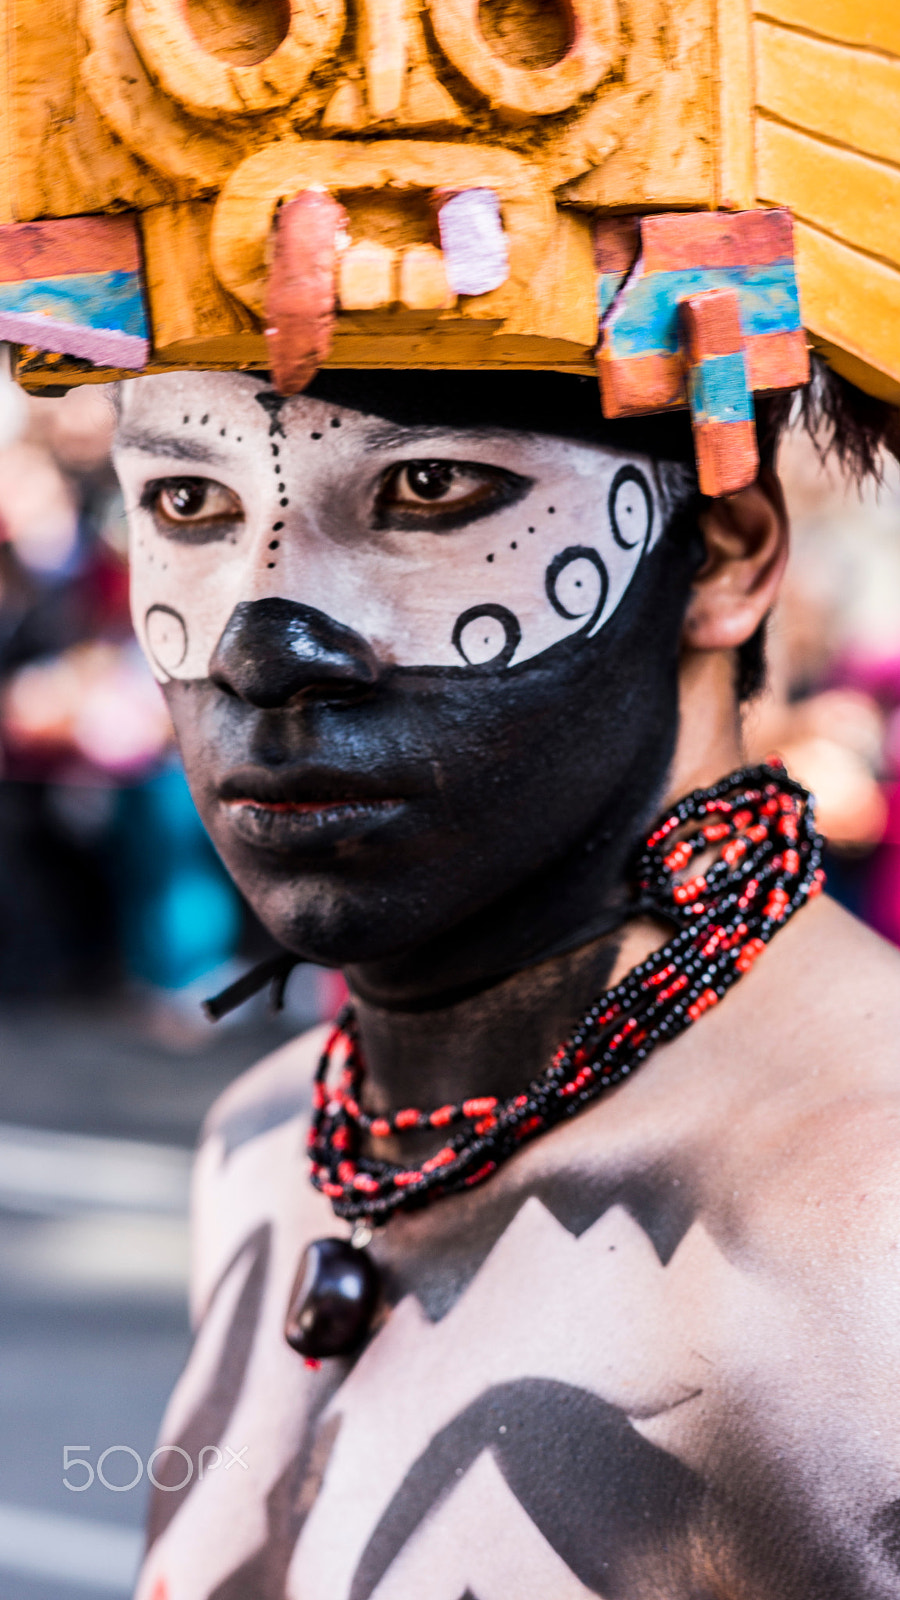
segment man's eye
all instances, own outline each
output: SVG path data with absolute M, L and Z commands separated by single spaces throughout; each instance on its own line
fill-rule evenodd
M 441 460 L 422 460 L 403 463 L 391 469 L 382 481 L 377 504 L 378 520 L 383 525 L 390 522 L 419 526 L 428 525 L 448 527 L 487 515 L 521 497 L 531 485 L 531 481 L 500 468 Z
M 157 480 L 147 485 L 141 497 L 141 507 L 150 511 L 160 524 L 168 524 L 171 529 L 179 528 L 211 531 L 211 526 L 242 519 L 243 509 L 240 499 L 231 489 L 213 480 L 185 477 Z
M 430 462 L 416 462 L 405 465 L 396 470 L 392 486 L 392 497 L 395 503 L 432 502 L 447 499 L 463 474 L 460 469 L 448 462 L 434 461 Z

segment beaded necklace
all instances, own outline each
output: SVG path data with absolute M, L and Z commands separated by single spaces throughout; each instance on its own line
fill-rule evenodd
M 346 1352 L 365 1332 L 377 1292 L 376 1269 L 363 1248 L 372 1228 L 394 1214 L 482 1184 L 519 1149 L 628 1078 L 659 1045 L 680 1035 L 720 1000 L 755 963 L 778 928 L 823 887 L 822 848 L 810 795 L 774 760 L 762 766 L 742 769 L 681 799 L 657 824 L 634 863 L 629 917 L 649 913 L 675 926 L 673 937 L 594 1001 L 542 1073 L 508 1100 L 482 1095 L 427 1111 L 412 1107 L 372 1114 L 362 1107 L 365 1071 L 352 1004 L 344 1008 L 327 1041 L 316 1073 L 309 1143 L 311 1183 L 329 1199 L 337 1216 L 357 1223 L 353 1241 L 319 1240 L 308 1247 L 291 1301 L 286 1332 L 289 1342 L 309 1358 Z M 442 1148 L 416 1167 L 405 1166 L 370 1153 L 365 1146 L 416 1130 L 447 1130 Z M 358 1289 L 340 1304 L 339 1280 L 349 1292 L 355 1271 Z

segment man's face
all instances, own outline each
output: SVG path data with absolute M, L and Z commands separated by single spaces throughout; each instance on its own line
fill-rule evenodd
M 660 788 L 675 740 L 677 639 L 691 572 L 686 552 L 662 536 L 671 508 L 652 461 L 560 437 L 496 428 L 409 426 L 304 395 L 285 402 L 254 375 L 200 373 L 140 379 L 125 385 L 117 460 L 132 529 L 132 602 L 136 630 L 168 699 L 198 808 L 228 868 L 275 936 L 305 957 L 343 964 L 376 961 L 445 937 L 542 882 L 569 875 L 574 860 L 589 874 L 623 834 L 626 846 Z

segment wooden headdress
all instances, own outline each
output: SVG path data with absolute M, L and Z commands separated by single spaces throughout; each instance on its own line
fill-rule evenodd
M 704 490 L 723 493 L 751 480 L 757 467 L 752 395 L 806 381 L 809 343 L 865 393 L 900 405 L 900 11 L 895 0 L 755 0 L 682 0 L 181 0 L 0 0 L 5 93 L 0 102 L 0 337 L 18 343 L 17 377 L 29 390 L 181 368 L 269 368 L 283 393 L 298 392 L 320 365 L 598 371 L 605 413 L 619 416 L 690 405 Z

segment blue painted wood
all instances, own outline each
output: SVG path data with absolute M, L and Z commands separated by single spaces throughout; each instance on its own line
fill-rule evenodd
M 706 358 L 688 372 L 688 390 L 692 420 L 696 426 L 711 422 L 729 423 L 753 421 L 755 414 L 753 400 L 749 385 L 745 359 L 742 351 L 731 354 Z
M 797 285 L 793 261 L 784 260 L 765 266 L 680 269 L 632 277 L 622 308 L 604 325 L 604 336 L 617 359 L 654 354 L 675 355 L 679 349 L 679 301 L 712 289 L 735 289 L 740 295 L 742 328 L 745 337 L 799 331 L 802 327 Z M 599 276 L 598 293 L 600 314 L 603 319 L 625 277 L 607 272 Z
M 112 271 L 69 275 L 26 281 L 0 283 L 0 312 L 41 315 L 58 322 L 88 329 L 115 331 L 141 339 L 149 339 L 149 328 L 143 297 L 140 273 L 135 272 Z

